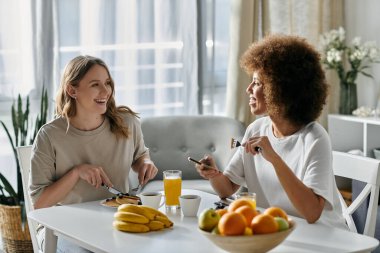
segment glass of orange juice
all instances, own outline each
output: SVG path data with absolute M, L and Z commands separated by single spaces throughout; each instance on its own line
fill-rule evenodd
M 176 209 L 180 207 L 179 198 L 181 194 L 182 176 L 182 171 L 178 170 L 167 170 L 163 172 L 164 189 L 165 195 L 165 200 L 166 208 L 170 208 Z
M 238 199 L 242 198 L 250 200 L 251 204 L 254 209 L 256 209 L 256 193 L 250 192 L 240 192 L 236 194 L 236 199 Z

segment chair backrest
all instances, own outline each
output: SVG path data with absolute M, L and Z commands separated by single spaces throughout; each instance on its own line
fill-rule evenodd
M 28 193 L 29 171 L 30 171 L 31 157 L 32 146 L 19 146 L 21 147 L 17 147 L 17 153 L 19 161 L 21 171 L 22 181 L 24 193 L 25 208 L 26 212 L 27 213 L 33 209 Z M 33 247 L 34 252 L 40 252 L 39 249 L 36 236 L 36 232 L 37 224 L 29 219 L 28 218 L 28 223 L 32 241 Z
M 357 232 L 357 230 L 352 215 L 365 200 L 369 196 L 370 200 L 366 217 L 366 221 L 363 234 L 374 237 L 375 231 L 379 196 L 380 174 L 380 160 L 367 157 L 364 157 L 337 151 L 333 151 L 333 169 L 335 175 L 364 182 L 366 185 L 360 194 L 353 201 L 348 208 L 341 195 L 339 195 L 341 203 L 343 207 L 343 214 L 351 231 Z
M 213 156 L 220 169 L 224 169 L 229 161 L 234 152 L 230 147 L 231 138 L 233 137 L 239 140 L 244 136 L 245 128 L 241 122 L 231 118 L 218 116 L 163 116 L 161 117 L 152 117 L 143 119 L 141 123 L 145 144 L 150 150 L 151 159 L 153 160 L 159 170 L 156 179 L 161 181 L 163 170 L 182 170 L 182 178 L 186 180 L 189 179 L 202 179 L 194 168 L 194 164 L 189 162 L 186 158 L 190 156 L 196 159 L 201 159 L 205 153 Z

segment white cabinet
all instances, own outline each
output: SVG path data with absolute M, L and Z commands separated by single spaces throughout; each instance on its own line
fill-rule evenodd
M 370 157 L 374 157 L 373 149 L 380 148 L 380 118 L 374 117 L 361 117 L 345 115 L 341 115 L 330 114 L 328 117 L 328 132 L 330 136 L 333 150 L 346 152 L 354 149 L 358 149 L 362 151 L 365 156 Z
M 361 117 L 346 115 L 330 114 L 328 117 L 328 131 L 331 141 L 333 150 L 345 152 L 352 150 L 361 150 L 365 156 L 374 158 L 373 149 L 380 148 L 380 118 L 374 117 Z M 346 178 L 336 177 L 336 182 L 339 189 L 346 200 L 349 203 L 351 199 L 351 180 Z

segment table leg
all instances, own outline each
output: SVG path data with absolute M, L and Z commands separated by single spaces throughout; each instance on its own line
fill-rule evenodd
M 57 237 L 54 233 L 54 231 L 46 227 L 45 228 L 45 242 L 44 240 L 45 245 L 44 249 L 44 253 L 56 253 L 57 245 Z

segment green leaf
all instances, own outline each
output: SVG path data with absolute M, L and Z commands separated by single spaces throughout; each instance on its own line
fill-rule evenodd
M 29 119 L 30 113 L 30 103 L 29 96 L 26 97 L 26 103 L 25 112 L 23 109 L 23 102 L 19 93 L 17 100 L 13 102 L 11 109 L 11 113 L 13 130 L 15 134 L 14 139 L 11 136 L 7 127 L 4 122 L 0 121 L 7 135 L 13 151 L 17 170 L 17 194 L 4 176 L 1 174 L 0 183 L 0 203 L 4 203 L 10 205 L 19 204 L 17 205 L 23 204 L 24 197 L 20 170 L 20 166 L 16 150 L 16 147 L 22 145 L 32 144 L 35 137 L 40 127 L 46 123 L 48 107 L 48 99 L 47 90 L 43 87 L 41 96 L 40 111 L 38 112 L 43 115 L 37 115 L 35 122 Z M 11 199 L 4 195 L 4 192 L 8 192 L 14 198 Z M 28 144 L 27 140 L 33 140 Z M 29 125 L 30 122 L 35 125 Z M 28 133 L 30 129 L 32 132 Z M 35 131 L 32 130 L 33 126 Z
M 30 137 L 30 143 L 32 144 L 40 128 L 45 124 L 46 124 L 47 118 L 48 104 L 48 100 L 47 89 L 43 86 L 41 95 L 40 108 L 40 115 L 37 115 L 36 119 L 34 123 L 34 131 L 33 129 L 32 134 Z
M 17 145 L 18 141 L 18 133 L 19 128 L 17 120 L 17 117 L 18 119 L 17 115 L 14 104 L 13 104 L 11 108 L 12 118 L 12 122 L 14 133 L 15 141 L 15 145 Z
M 0 122 L 4 129 L 7 135 L 13 150 L 14 156 L 17 161 L 17 156 L 15 143 L 14 143 L 12 138 L 7 127 L 6 126 L 3 121 L 0 121 Z
M 375 78 L 373 76 L 367 73 L 363 72 L 360 73 L 363 74 L 363 75 L 368 77 L 371 78 Z
M 15 191 L 9 182 L 3 175 L 4 174 L 0 173 L 0 182 L 2 183 L 3 187 L 4 190 L 9 193 L 9 195 L 15 199 L 17 201 L 15 202 L 19 202 L 17 200 L 17 195 Z

